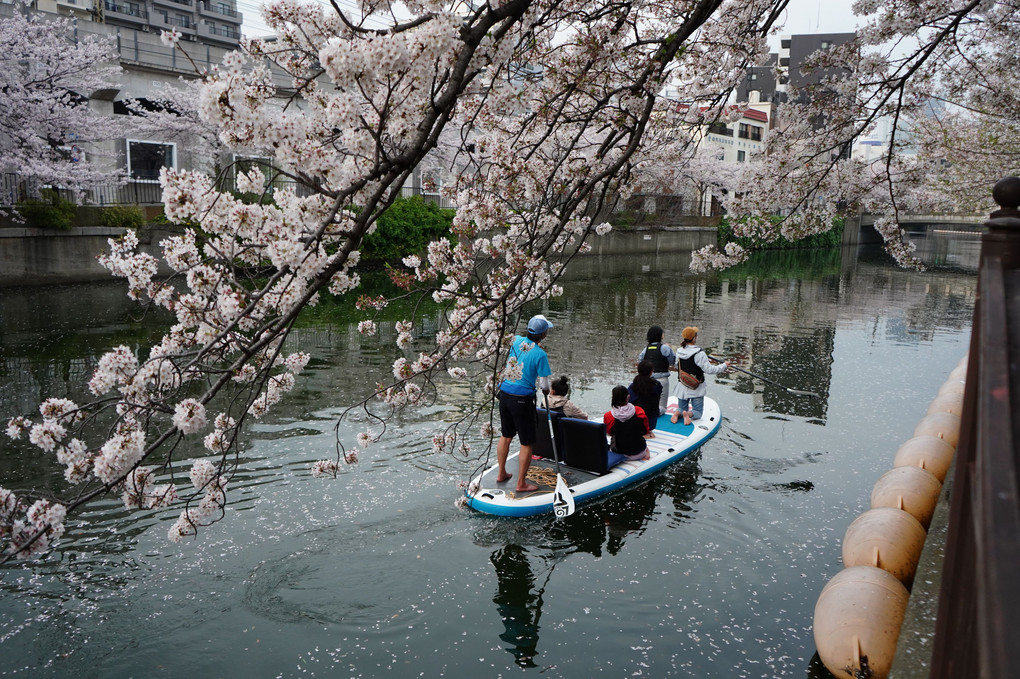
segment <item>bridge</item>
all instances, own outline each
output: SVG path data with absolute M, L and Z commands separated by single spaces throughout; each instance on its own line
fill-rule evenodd
M 979 234 L 986 217 L 979 215 L 907 214 L 899 216 L 899 224 L 905 232 L 927 231 L 932 226 L 934 233 L 944 232 L 959 236 L 961 232 Z M 874 227 L 876 214 L 864 213 L 853 217 L 848 217 L 844 226 L 843 245 L 874 244 L 882 243 L 883 239 Z

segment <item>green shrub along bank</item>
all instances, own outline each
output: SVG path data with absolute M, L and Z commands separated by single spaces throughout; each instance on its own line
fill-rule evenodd
M 120 206 L 112 206 L 100 208 L 99 213 L 99 219 L 100 225 L 117 228 L 137 229 L 142 227 L 146 222 L 143 210 L 140 206 L 130 205 L 122 205 Z
M 424 201 L 421 197 L 413 196 L 408 198 L 398 198 L 378 217 L 376 230 L 365 238 L 361 250 L 364 259 L 382 262 L 395 262 L 408 255 L 422 253 L 429 242 L 445 237 L 452 237 L 451 228 L 455 210 L 443 209 L 433 203 Z
M 13 220 L 5 220 L 12 225 L 67 231 L 76 226 L 104 226 L 114 228 L 136 229 L 142 227 L 146 222 L 142 208 L 136 205 L 92 206 L 78 206 L 74 203 L 63 198 L 55 191 L 43 189 L 39 199 L 28 199 L 17 204 L 16 209 L 23 222 L 17 223 Z
M 56 191 L 50 190 L 42 190 L 39 199 L 29 199 L 16 204 L 17 211 L 24 221 L 24 225 L 31 227 L 61 230 L 68 230 L 73 227 L 77 209 L 75 204 L 60 197 Z
M 758 242 L 746 237 L 735 237 L 728 216 L 724 216 L 718 227 L 718 243 L 720 248 L 733 241 L 745 249 L 764 250 L 803 249 L 808 248 L 835 248 L 841 245 L 845 220 L 842 216 L 834 218 L 831 229 L 825 233 L 816 234 L 800 240 L 792 241 L 780 236 L 774 241 L 767 243 Z M 781 217 L 771 217 L 774 224 L 781 222 Z

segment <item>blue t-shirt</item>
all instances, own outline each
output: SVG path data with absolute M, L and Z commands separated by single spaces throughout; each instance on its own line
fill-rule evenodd
M 523 372 L 521 378 L 517 380 L 504 380 L 499 387 L 502 391 L 509 394 L 526 396 L 535 394 L 537 377 L 548 377 L 552 374 L 547 353 L 537 344 L 525 337 L 515 336 L 509 355 L 508 360 L 515 358 L 521 363 Z

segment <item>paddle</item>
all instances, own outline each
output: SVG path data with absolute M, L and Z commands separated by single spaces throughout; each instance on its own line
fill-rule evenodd
M 550 440 L 556 466 L 557 476 L 557 481 L 554 493 L 553 507 L 556 518 L 563 518 L 574 513 L 575 507 L 573 496 L 566 484 L 560 472 L 560 466 L 556 444 L 555 434 L 553 430 L 551 414 L 548 398 L 548 393 L 545 393 L 545 407 L 549 429 Z
M 815 392 L 793 389 L 785 386 L 773 380 L 730 364 L 729 368 L 746 374 L 752 377 L 773 385 L 778 387 L 792 394 L 800 396 L 808 396 L 822 400 L 823 397 Z M 710 360 L 720 364 L 725 360 L 706 354 Z

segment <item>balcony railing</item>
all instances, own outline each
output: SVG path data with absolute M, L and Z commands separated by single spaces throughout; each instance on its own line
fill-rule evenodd
M 0 174 L 0 204 L 14 204 L 28 199 L 39 198 L 41 189 L 56 190 L 62 198 L 80 205 L 157 205 L 162 203 L 162 189 L 157 181 L 130 181 L 124 184 L 111 184 L 95 186 L 84 190 L 75 190 L 38 184 L 12 173 Z M 419 196 L 424 200 L 444 208 L 454 208 L 453 202 L 435 191 L 403 186 L 400 191 L 401 197 Z M 300 196 L 308 196 L 313 192 L 308 186 L 286 179 L 278 179 L 271 182 L 271 191 L 291 188 Z M 236 187 L 230 178 L 223 178 L 218 185 L 219 190 L 230 191 Z
M 240 33 L 238 30 L 224 26 L 219 27 L 213 26 L 207 26 L 209 34 L 223 37 L 235 40 L 240 40 Z
M 237 11 L 225 6 L 214 5 L 204 1 L 201 6 L 202 10 L 212 13 L 233 18 L 236 18 L 238 15 Z
M 114 12 L 118 14 L 143 19 L 147 19 L 148 15 L 146 11 L 139 6 L 133 5 L 120 4 L 108 1 L 104 3 L 104 7 L 107 12 Z

